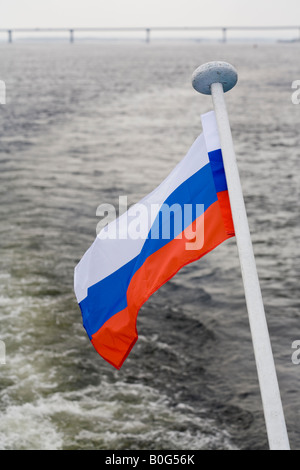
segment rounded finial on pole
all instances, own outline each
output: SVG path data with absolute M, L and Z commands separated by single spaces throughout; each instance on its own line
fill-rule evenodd
M 192 84 L 195 90 L 203 94 L 207 95 L 211 94 L 211 85 L 214 83 L 221 83 L 223 87 L 223 91 L 226 92 L 233 88 L 237 82 L 238 76 L 236 69 L 230 64 L 226 62 L 218 61 L 214 61 L 202 65 L 195 70 L 192 76 Z

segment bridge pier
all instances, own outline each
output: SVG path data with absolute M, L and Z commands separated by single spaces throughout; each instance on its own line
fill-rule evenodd
M 150 42 L 150 32 L 151 32 L 150 28 L 146 28 L 146 43 L 149 44 Z

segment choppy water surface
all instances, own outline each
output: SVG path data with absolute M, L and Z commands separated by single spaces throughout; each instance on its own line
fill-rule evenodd
M 235 240 L 229 240 L 201 260 L 186 267 L 155 294 L 141 309 L 138 320 L 139 339 L 121 371 L 116 371 L 95 352 L 82 326 L 80 313 L 73 291 L 73 268 L 95 238 L 97 221 L 96 208 L 102 202 L 117 203 L 119 195 L 127 195 L 130 203 L 136 202 L 155 187 L 184 155 L 201 130 L 200 114 L 211 109 L 210 97 L 198 95 L 191 87 L 190 78 L 195 68 L 206 61 L 222 59 L 233 63 L 239 70 L 239 84 L 226 95 L 261 284 L 292 448 L 300 448 L 299 405 L 300 367 L 291 362 L 291 342 L 300 338 L 299 309 L 299 125 L 300 107 L 291 103 L 291 82 L 300 78 L 298 44 L 251 45 L 195 44 L 22 44 L 0 45 L 1 79 L 7 83 L 7 105 L 1 106 L 0 171 L 1 216 L 0 261 L 0 339 L 6 343 L 6 365 L 0 365 L 0 449 L 259 449 L 268 448 Z

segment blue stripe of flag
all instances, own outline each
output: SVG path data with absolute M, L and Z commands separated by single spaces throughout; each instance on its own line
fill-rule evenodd
M 226 179 L 223 162 L 222 153 L 220 149 L 216 150 L 208 153 L 214 180 L 217 193 L 228 189 Z

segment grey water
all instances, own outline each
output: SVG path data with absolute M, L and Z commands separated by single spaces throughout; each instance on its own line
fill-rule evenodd
M 226 97 L 245 200 L 289 436 L 292 448 L 300 449 L 300 366 L 292 362 L 292 341 L 300 340 L 299 265 L 299 207 L 300 105 L 292 103 L 292 81 L 300 79 L 299 44 L 125 43 L 17 43 L 0 45 L 0 79 L 6 83 L 6 104 L 0 106 L 0 336 L 6 347 L 6 364 L 0 364 L 0 449 L 137 449 L 160 450 L 267 449 L 268 445 L 235 239 L 230 239 L 200 260 L 186 267 L 150 298 L 140 311 L 137 324 L 139 339 L 121 370 L 117 371 L 96 353 L 85 332 L 73 289 L 73 269 L 96 236 L 96 209 L 100 203 L 118 204 L 118 197 L 126 195 L 130 204 L 137 202 L 161 182 L 185 154 L 202 129 L 200 115 L 212 109 L 211 98 L 194 92 L 190 77 L 196 67 L 209 60 L 227 60 L 239 70 L 239 83 Z

